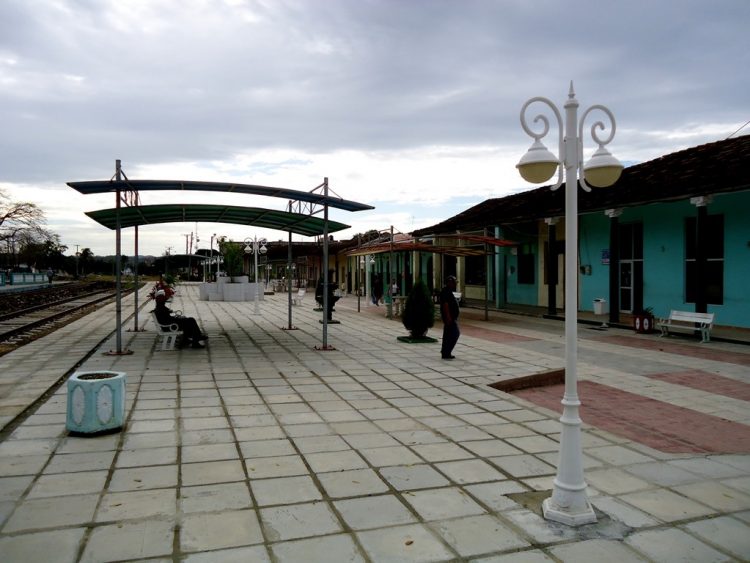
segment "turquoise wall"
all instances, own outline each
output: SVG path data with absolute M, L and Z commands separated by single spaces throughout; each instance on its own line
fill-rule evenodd
M 709 213 L 723 213 L 725 222 L 725 242 L 724 303 L 720 306 L 710 305 L 708 311 L 716 313 L 716 323 L 724 325 L 750 327 L 750 292 L 747 287 L 750 280 L 750 226 L 747 219 L 750 214 L 750 192 L 731 194 L 716 196 L 713 203 L 708 206 Z
M 538 303 L 538 287 L 540 282 L 539 278 L 541 273 L 538 267 L 538 260 L 534 260 L 534 265 L 535 271 L 533 284 L 518 284 L 518 259 L 516 255 L 509 252 L 506 256 L 505 269 L 505 273 L 507 288 L 507 302 L 511 304 L 520 304 L 536 306 Z M 524 244 L 531 247 L 532 252 L 538 259 L 539 251 L 537 243 L 526 243 Z
M 593 299 L 598 298 L 604 298 L 609 302 L 609 277 L 610 266 L 602 264 L 602 250 L 609 248 L 609 218 L 603 212 L 587 215 L 579 217 L 579 266 L 584 267 L 591 266 L 590 274 L 579 272 L 579 310 L 593 311 Z
M 688 201 L 671 202 L 624 209 L 619 219 L 621 224 L 642 221 L 644 241 L 644 307 L 652 307 L 656 316 L 666 316 L 671 309 L 694 310 L 694 303 L 685 303 L 684 258 L 684 219 L 697 216 L 697 208 Z M 750 328 L 750 300 L 746 286 L 750 278 L 750 227 L 747 220 L 750 209 L 750 192 L 716 195 L 708 208 L 709 214 L 724 214 L 724 304 L 709 306 L 708 311 L 716 313 L 716 324 Z M 591 265 L 591 275 L 580 275 L 580 309 L 592 311 L 594 298 L 602 297 L 608 300 L 609 266 L 601 264 L 601 251 L 609 247 L 609 218 L 601 212 L 582 216 L 580 220 L 580 265 Z

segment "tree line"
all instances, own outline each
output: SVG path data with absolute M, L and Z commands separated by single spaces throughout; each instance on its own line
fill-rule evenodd
M 82 276 L 91 274 L 114 275 L 115 256 L 99 257 L 94 255 L 90 248 L 85 247 L 67 255 L 69 247 L 61 243 L 59 235 L 50 231 L 46 225 L 46 218 L 42 209 L 34 202 L 13 201 L 4 189 L 0 187 L 0 269 L 8 271 L 21 271 L 28 270 L 45 271 L 50 269 L 59 274 L 67 274 L 71 276 Z M 139 271 L 147 275 L 157 273 L 156 267 L 141 260 L 138 266 Z M 120 260 L 122 269 L 134 268 L 133 259 L 123 255 Z

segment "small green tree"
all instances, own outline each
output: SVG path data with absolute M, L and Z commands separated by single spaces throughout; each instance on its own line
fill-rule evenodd
M 239 276 L 243 274 L 243 262 L 244 252 L 241 243 L 237 243 L 229 240 L 224 240 L 220 242 L 220 248 L 223 258 L 224 268 L 229 276 Z
M 425 338 L 428 329 L 434 326 L 435 306 L 428 288 L 426 284 L 418 279 L 407 298 L 402 317 L 403 326 L 410 332 L 411 339 Z
M 80 275 L 84 275 L 93 272 L 93 265 L 95 260 L 95 256 L 89 247 L 85 247 L 80 251 L 79 258 Z

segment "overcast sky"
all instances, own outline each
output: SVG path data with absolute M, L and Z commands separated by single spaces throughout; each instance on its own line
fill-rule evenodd
M 128 178 L 227 181 L 310 190 L 328 176 L 331 189 L 341 197 L 374 205 L 376 210 L 353 213 L 332 210 L 330 218 L 354 226 L 336 239 L 374 228 L 405 232 L 435 224 L 483 200 L 533 188 L 519 177 L 514 166 L 531 143 L 519 124 L 519 109 L 530 96 L 545 96 L 562 106 L 572 79 L 582 110 L 595 103 L 609 106 L 617 120 L 617 133 L 609 148 L 626 165 L 646 161 L 677 150 L 728 137 L 750 119 L 750 0 L 485 0 L 201 0 L 0 0 L 0 184 L 16 200 L 33 201 L 45 210 L 49 226 L 73 252 L 77 244 L 99 254 L 114 254 L 114 233 L 85 217 L 84 211 L 114 207 L 114 196 L 83 196 L 65 185 L 65 181 L 110 179 L 118 158 Z M 256 235 L 285 240 L 287 234 L 241 226 L 191 223 L 141 227 L 141 254 L 184 253 L 186 233 L 197 233 L 204 247 L 214 232 L 238 239 Z M 142 204 L 216 202 L 209 193 L 141 193 Z M 225 203 L 283 209 L 285 200 L 221 195 Z M 133 254 L 131 229 L 123 237 L 123 254 Z M 544 140 L 554 150 L 557 133 Z

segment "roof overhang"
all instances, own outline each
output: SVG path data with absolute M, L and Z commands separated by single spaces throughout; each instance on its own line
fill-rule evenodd
M 229 223 L 273 229 L 308 236 L 324 235 L 325 220 L 315 216 L 262 208 L 221 205 L 193 204 L 163 204 L 159 205 L 135 206 L 124 206 L 119 209 L 120 228 L 175 222 L 204 222 Z M 118 208 L 112 208 L 86 212 L 88 216 L 107 228 L 116 229 Z M 327 220 L 327 232 L 331 233 L 350 228 L 345 224 Z
M 457 256 L 481 256 L 492 252 L 486 249 L 487 246 L 518 246 L 517 242 L 487 236 L 473 235 L 458 235 L 453 237 L 437 237 L 441 238 L 453 238 L 468 241 L 473 245 L 466 245 L 434 244 L 413 240 L 392 244 L 388 242 L 362 246 L 347 252 L 347 256 L 362 256 L 392 252 L 424 252 Z

